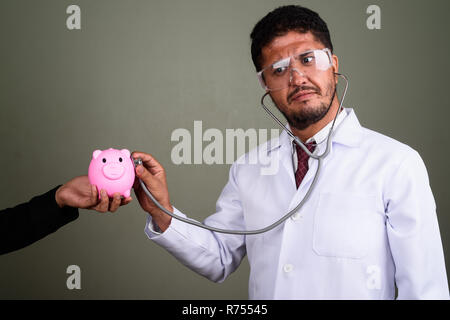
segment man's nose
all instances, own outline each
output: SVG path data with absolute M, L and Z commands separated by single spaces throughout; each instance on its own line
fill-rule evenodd
M 296 68 L 292 68 L 290 71 L 290 78 L 289 85 L 293 86 L 297 86 L 306 83 L 307 75 L 300 70 Z

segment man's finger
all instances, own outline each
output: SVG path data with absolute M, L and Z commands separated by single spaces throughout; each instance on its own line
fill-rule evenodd
M 131 202 L 132 200 L 132 198 L 130 197 L 126 197 L 128 198 L 121 199 L 121 203 L 120 206 L 126 205 L 127 204 Z
M 149 154 L 137 151 L 136 151 L 132 153 L 132 158 L 134 159 L 141 158 L 142 161 L 144 165 L 152 174 L 156 174 L 164 170 L 162 166 L 154 157 Z
M 98 208 L 97 210 L 103 213 L 107 212 L 109 205 L 109 198 L 105 190 L 102 189 L 100 192 L 101 196 L 101 200 L 98 206 L 96 207 Z
M 95 185 L 90 185 L 91 187 L 91 193 L 90 202 L 91 206 L 92 204 L 96 205 L 99 200 L 98 198 L 97 187 Z
M 144 166 L 140 165 L 139 165 L 135 168 L 136 174 L 136 176 L 142 180 L 148 188 L 153 189 L 151 188 L 155 188 L 158 186 L 159 182 Z
M 115 212 L 118 208 L 120 206 L 121 200 L 120 195 L 119 193 L 115 193 L 113 196 L 113 199 L 110 205 L 109 210 L 111 212 Z
M 140 185 L 139 180 L 136 176 L 134 183 L 133 184 L 133 189 L 136 190 L 140 188 Z

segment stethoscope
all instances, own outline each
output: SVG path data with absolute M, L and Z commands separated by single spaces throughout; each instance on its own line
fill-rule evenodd
M 308 150 L 298 137 L 297 137 L 287 128 L 282 123 L 264 104 L 264 100 L 269 93 L 267 91 L 261 98 L 261 105 L 268 114 L 279 124 L 282 129 L 286 131 L 289 136 L 292 137 L 296 144 L 298 145 L 311 157 L 318 160 L 318 164 L 317 169 L 310 187 L 305 195 L 298 205 L 277 221 L 270 225 L 264 228 L 255 230 L 228 230 L 214 227 L 176 215 L 169 211 L 160 204 L 149 191 L 142 180 L 139 178 L 139 183 L 146 194 L 156 205 L 157 207 L 170 216 L 186 223 L 212 231 L 229 234 L 246 235 L 258 234 L 266 232 L 276 227 L 285 221 L 301 208 L 308 199 L 317 182 L 323 159 L 327 156 L 330 150 L 331 142 L 330 136 L 334 134 L 333 129 L 338 115 L 342 108 L 343 101 L 344 101 L 348 86 L 348 80 L 346 76 L 339 73 L 334 73 L 343 78 L 346 82 L 345 87 L 340 105 L 337 111 L 327 137 L 326 150 L 320 155 L 315 155 Z M 327 111 L 328 112 L 334 99 L 336 92 L 336 86 Z M 134 159 L 135 166 L 142 163 L 142 159 Z

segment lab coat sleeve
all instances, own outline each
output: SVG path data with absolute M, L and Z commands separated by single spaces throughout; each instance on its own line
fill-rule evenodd
M 218 233 L 194 226 L 172 218 L 170 226 L 163 232 L 154 224 L 150 215 L 148 215 L 145 232 L 150 239 L 165 249 L 184 265 L 196 272 L 215 282 L 222 282 L 238 267 L 246 253 L 245 244 L 245 236 Z M 216 213 L 205 219 L 203 223 L 212 226 L 226 229 L 241 230 L 245 229 L 242 206 L 239 196 L 238 186 L 236 182 L 236 162 L 231 167 L 228 182 L 222 191 L 216 205 Z M 187 216 L 174 207 L 174 214 L 185 217 Z
M 385 210 L 387 218 L 386 225 L 389 243 L 396 269 L 395 278 L 398 291 L 398 299 L 449 299 L 449 292 L 445 264 L 436 211 L 436 206 L 430 186 L 426 168 L 419 154 L 414 149 L 410 152 L 388 179 L 385 188 Z

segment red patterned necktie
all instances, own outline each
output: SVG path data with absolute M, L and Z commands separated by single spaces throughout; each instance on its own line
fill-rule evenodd
M 296 148 L 298 162 L 297 165 L 297 169 L 295 173 L 296 186 L 298 190 L 298 188 L 302 181 L 308 170 L 308 163 L 309 155 L 299 146 L 294 142 L 293 143 Z M 311 153 L 314 151 L 316 145 L 315 141 L 311 142 L 304 144 Z

